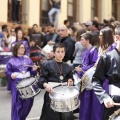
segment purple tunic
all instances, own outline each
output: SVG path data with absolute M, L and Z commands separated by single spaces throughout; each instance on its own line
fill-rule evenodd
M 81 102 L 80 109 L 80 120 L 102 120 L 103 118 L 104 106 L 103 104 L 101 105 L 96 96 L 93 90 L 84 90 L 82 94 L 81 92 L 80 98 Z M 105 79 L 103 85 L 103 86 L 108 93 L 108 81 L 109 80 Z M 112 44 L 108 50 L 109 51 L 113 50 L 116 46 L 116 44 Z
M 15 47 L 13 46 L 19 42 L 21 42 L 25 45 L 26 49 L 26 55 L 30 56 L 29 55 L 30 51 L 30 48 L 27 41 L 23 40 L 19 40 L 19 41 L 16 42 L 16 41 L 11 44 L 10 52 L 11 50 L 12 52 L 12 48 Z
M 31 76 L 32 75 L 36 75 L 36 71 L 33 71 L 32 68 L 23 66 L 24 64 L 29 65 L 33 65 L 33 63 L 30 58 L 21 56 L 22 57 L 14 57 L 9 60 L 6 67 L 6 74 L 8 78 L 10 83 L 9 84 L 11 85 L 12 99 L 12 107 L 11 120 L 25 120 L 31 109 L 33 104 L 33 100 L 35 99 L 31 98 L 27 99 L 22 99 L 20 98 L 20 94 L 18 90 L 16 88 L 16 84 L 18 84 L 18 83 L 21 79 L 22 78 L 17 78 L 13 80 L 11 77 L 11 74 L 14 72 L 22 72 L 24 70 L 26 72 L 30 71 Z
M 98 51 L 95 47 L 91 47 L 91 48 L 84 51 L 82 55 L 83 57 L 83 63 L 82 70 L 85 71 L 86 71 L 92 67 L 93 67 L 96 62 L 96 61 L 98 57 Z M 81 78 L 83 76 L 83 72 L 78 72 L 78 76 Z

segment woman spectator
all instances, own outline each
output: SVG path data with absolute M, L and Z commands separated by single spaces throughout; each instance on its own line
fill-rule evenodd
M 18 29 L 16 33 L 16 41 L 11 44 L 11 46 L 10 50 L 12 51 L 13 48 L 15 44 L 20 43 L 18 42 L 22 42 L 25 46 L 27 51 L 26 50 L 26 55 L 29 55 L 30 51 L 30 48 L 27 41 L 25 39 L 24 41 L 23 32 L 21 29 Z

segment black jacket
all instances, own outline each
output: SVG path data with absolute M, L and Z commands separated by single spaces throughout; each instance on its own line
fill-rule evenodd
M 61 82 L 60 77 L 59 79 L 60 75 L 60 72 L 55 62 L 55 60 L 51 60 L 47 62 L 42 65 L 40 78 L 39 79 L 40 83 L 40 87 L 43 88 L 43 84 L 45 83 L 52 82 Z M 68 82 L 66 81 L 70 78 L 72 78 L 72 73 L 71 75 L 72 67 L 67 64 L 68 63 L 62 62 L 62 76 L 64 77 L 63 82 Z
M 66 49 L 65 57 L 64 57 L 63 61 L 66 62 L 67 62 L 67 61 L 72 59 L 75 48 L 75 42 L 73 38 L 68 36 L 66 37 L 61 39 L 60 42 L 61 43 L 63 43 L 65 45 Z
M 92 82 L 94 91 L 96 92 L 94 93 L 98 96 L 97 97 L 102 104 L 105 97 L 106 98 L 110 96 L 106 93 L 106 92 L 102 87 L 104 80 L 104 78 L 107 78 L 109 80 L 109 84 L 111 84 L 120 88 L 120 54 L 117 49 L 113 50 L 116 51 L 116 52 L 118 56 L 119 62 L 117 60 L 115 56 L 111 54 L 114 51 L 111 51 L 101 56 L 99 61 L 94 75 L 93 76 Z

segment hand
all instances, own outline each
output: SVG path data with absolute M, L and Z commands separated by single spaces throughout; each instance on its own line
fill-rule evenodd
M 68 86 L 73 86 L 73 84 L 74 84 L 72 79 L 68 79 Z
M 56 43 L 50 40 L 48 43 L 50 45 L 54 45 Z
M 43 87 L 44 86 L 46 91 L 50 93 L 54 91 L 53 90 L 51 86 L 49 84 L 45 83 L 44 83 Z
M 33 71 L 37 70 L 39 66 L 34 65 L 33 67 Z
M 75 71 L 80 72 L 82 72 L 83 71 L 81 67 L 75 67 Z
M 110 98 L 108 98 L 104 100 L 104 104 L 106 108 L 110 108 L 114 106 L 114 100 L 113 102 L 112 98 L 108 97 Z
M 11 78 L 14 79 L 16 79 L 16 75 L 12 74 L 11 73 Z

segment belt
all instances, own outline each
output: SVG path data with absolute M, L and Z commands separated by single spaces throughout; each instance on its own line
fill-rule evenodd
M 109 93 L 111 96 L 114 95 L 120 96 L 120 88 L 113 85 L 109 85 Z
M 15 72 L 12 74 L 16 75 L 16 78 L 23 78 L 30 77 L 30 72 L 23 73 L 19 72 Z

